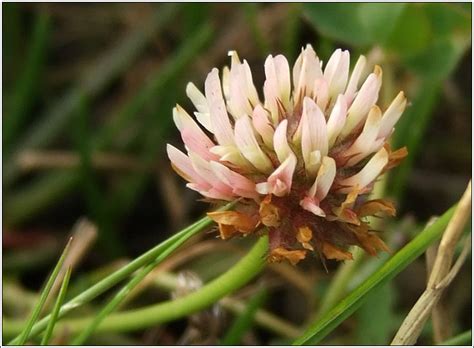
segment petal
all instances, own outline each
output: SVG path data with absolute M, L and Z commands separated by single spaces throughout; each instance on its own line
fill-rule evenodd
M 358 87 L 358 84 L 364 70 L 366 64 L 366 60 L 365 56 L 361 55 L 358 60 L 354 68 L 352 73 L 348 84 L 344 95 L 346 98 L 348 104 L 350 105 L 352 102 L 356 91 Z
M 234 144 L 234 138 L 232 128 L 226 109 L 226 108 L 222 93 L 218 71 L 215 67 L 208 75 L 205 82 L 205 92 L 210 111 L 211 125 L 217 140 L 220 145 L 230 145 Z
M 373 156 L 360 172 L 350 177 L 340 181 L 339 184 L 346 187 L 344 187 L 338 191 L 344 193 L 348 193 L 354 190 L 355 186 L 359 189 L 363 189 L 377 178 L 384 168 L 388 161 L 388 154 L 384 147 Z
M 192 165 L 194 169 L 202 178 L 208 182 L 211 187 L 220 193 L 228 196 L 229 198 L 234 196 L 231 186 L 227 185 L 218 178 L 214 173 L 211 167 L 209 162 L 206 161 L 194 153 L 190 152 L 189 155 Z
M 288 144 L 287 131 L 288 120 L 285 119 L 280 123 L 275 131 L 273 139 L 274 149 L 280 162 L 283 163 L 293 152 Z
M 377 135 L 379 133 L 382 117 L 381 109 L 376 105 L 371 108 L 363 129 L 359 136 L 351 146 L 344 152 L 344 156 L 351 157 L 347 163 L 348 167 L 357 164 L 361 160 L 379 149 L 383 145 L 383 141 L 376 141 Z
M 326 215 L 324 211 L 319 207 L 319 203 L 317 199 L 306 196 L 304 199 L 300 201 L 300 206 L 304 209 L 316 215 L 321 217 L 325 217 Z
M 343 91 L 346 86 L 348 78 L 349 70 L 349 66 L 350 56 L 348 51 L 341 51 L 341 49 L 337 49 L 332 55 L 329 60 L 324 71 L 324 77 L 328 84 L 329 88 L 329 96 L 334 97 Z
M 343 95 L 339 95 L 329 117 L 327 125 L 328 141 L 328 146 L 331 147 L 333 146 L 343 127 L 346 120 L 347 108 L 347 104 L 346 99 Z
M 294 95 L 295 104 L 305 96 L 313 95 L 314 81 L 323 76 L 319 60 L 311 45 L 308 44 L 297 59 L 293 69 Z
M 309 192 L 309 197 L 316 197 L 318 201 L 322 201 L 327 195 L 331 187 L 335 177 L 336 173 L 336 164 L 334 159 L 326 156 L 322 158 L 322 163 L 318 171 L 316 179 Z
M 218 145 L 210 149 L 210 152 L 217 155 L 221 161 L 230 163 L 242 169 L 249 170 L 255 170 L 251 164 L 248 160 L 243 157 L 239 149 L 234 145 Z
M 209 107 L 207 103 L 207 99 L 205 97 L 194 84 L 190 82 L 186 87 L 186 93 L 189 98 L 198 111 L 193 113 L 201 125 L 205 127 L 209 131 L 213 134 L 210 117 Z
M 291 154 L 275 171 L 271 174 L 266 183 L 257 184 L 256 188 L 259 193 L 264 194 L 268 194 L 270 193 L 278 197 L 282 197 L 288 194 L 291 190 L 293 174 L 296 167 L 297 160 L 295 155 Z
M 259 103 L 256 89 L 253 83 L 251 71 L 247 62 L 241 63 L 237 54 L 235 51 L 230 51 L 228 56 L 231 56 L 231 66 L 229 80 L 229 106 L 231 113 L 235 119 L 242 117 L 244 115 L 252 115 L 253 106 Z
M 258 199 L 259 196 L 257 192 L 256 193 L 255 183 L 242 175 L 231 170 L 222 164 L 215 161 L 211 161 L 210 164 L 211 168 L 216 176 L 224 183 L 232 188 L 234 194 L 247 198 Z
M 383 115 L 381 124 L 379 132 L 377 138 L 385 138 L 389 136 L 393 128 L 399 119 L 405 109 L 407 100 L 402 90 L 393 101 Z
M 319 106 L 321 110 L 325 110 L 328 104 L 329 100 L 329 88 L 328 84 L 324 78 L 320 78 L 315 81 L 314 88 L 314 97 L 315 95 L 317 105 Z
M 188 150 L 190 150 L 197 153 L 206 160 L 217 159 L 217 156 L 211 153 L 209 150 L 211 148 L 215 145 L 196 123 L 186 111 L 178 105 L 173 109 L 173 118 L 176 125 L 179 130 L 180 130 L 182 139 Z
M 372 106 L 376 103 L 381 85 L 382 75 L 382 71 L 380 67 L 376 66 L 373 73 L 369 75 L 369 76 L 362 86 L 355 99 L 348 111 L 348 116 L 344 127 L 341 134 L 344 138 L 349 134 L 356 128 L 357 128 L 364 119 Z
M 209 109 L 206 98 L 202 93 L 193 83 L 189 82 L 186 87 L 186 93 L 188 97 L 196 108 L 198 112 L 203 113 L 209 113 Z
M 172 165 L 174 169 L 181 177 L 189 182 L 192 182 L 196 184 L 201 188 L 207 189 L 211 187 L 194 169 L 190 160 L 188 156 L 173 146 L 167 143 L 167 153 Z
M 318 156 L 315 156 L 316 152 L 319 152 L 319 157 L 325 156 L 328 152 L 327 127 L 324 115 L 314 101 L 306 96 L 303 102 L 303 112 L 301 122 L 301 148 L 306 170 L 308 174 L 315 176 L 320 163 L 319 161 L 315 162 Z
M 267 115 L 267 111 L 260 105 L 257 105 L 253 111 L 252 122 L 253 126 L 257 132 L 262 138 L 266 146 L 273 149 L 273 142 L 274 130 L 270 123 L 269 119 Z
M 270 55 L 266 58 L 265 65 L 264 64 L 266 79 L 264 85 L 265 107 L 271 111 L 274 122 L 277 122 L 279 118 L 279 104 L 280 102 L 287 111 L 290 106 L 290 74 L 288 62 L 284 56 L 279 55 L 274 58 Z
M 271 161 L 261 149 L 258 143 L 248 116 L 245 115 L 236 121 L 235 128 L 235 141 L 237 146 L 244 157 L 261 172 L 268 173 L 272 171 L 273 167 Z

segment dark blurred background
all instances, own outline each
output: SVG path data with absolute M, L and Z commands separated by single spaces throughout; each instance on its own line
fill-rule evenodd
M 31 296 L 39 289 L 78 220 L 86 216 L 99 232 L 86 235 L 77 261 L 75 290 L 79 291 L 101 267 L 135 257 L 203 215 L 209 208 L 171 169 L 165 151 L 166 142 L 182 147 L 179 135 L 172 122 L 172 108 L 177 102 L 191 113 L 192 105 L 185 95 L 186 82 L 193 81 L 200 89 L 209 70 L 231 63 L 226 52 L 236 50 L 251 66 L 256 86 L 261 86 L 264 79 L 263 63 L 267 55 L 284 53 L 292 66 L 302 46 L 310 43 L 324 62 L 337 47 L 350 49 L 352 65 L 360 54 L 366 54 L 371 64 L 380 64 L 385 72 L 380 106 L 384 109 L 400 90 L 404 90 L 410 103 L 394 134 L 393 148 L 408 146 L 409 157 L 386 181 L 385 194 L 396 202 L 398 217 L 387 223 L 385 237 L 395 250 L 412 238 L 431 216 L 441 214 L 459 198 L 471 176 L 471 105 L 472 99 L 471 4 L 441 3 L 425 4 L 283 4 L 205 4 L 3 3 L 2 149 L 3 161 L 3 253 L 4 307 L 8 316 L 21 317 L 28 313 L 28 303 L 18 304 L 17 299 Z M 371 309 L 363 307 L 323 343 L 329 344 L 386 344 L 425 286 L 424 260 L 420 259 L 373 297 Z M 329 264 L 330 272 L 326 273 L 318 260 L 310 259 L 296 269 L 281 265 L 278 272 L 264 275 L 272 286 L 265 308 L 298 327 L 307 319 L 311 308 L 315 309 L 338 264 Z M 250 241 L 215 242 L 215 233 L 209 233 L 197 243 L 210 243 L 212 251 L 183 262 L 177 269 L 191 269 L 204 280 L 215 277 L 237 260 Z M 454 333 L 471 328 L 471 265 L 468 261 L 445 297 Z M 184 320 L 168 326 L 157 333 L 153 329 L 119 338 L 103 337 L 95 343 L 128 342 L 132 344 L 175 344 L 185 324 Z M 284 339 L 255 327 L 242 344 L 286 343 Z M 151 290 L 134 305 L 146 304 L 168 295 Z M 430 325 L 419 342 L 430 344 Z M 375 330 L 368 325 L 375 321 L 381 325 Z M 360 271 L 370 271 L 369 260 Z

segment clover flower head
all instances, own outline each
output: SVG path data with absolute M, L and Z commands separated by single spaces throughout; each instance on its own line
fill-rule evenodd
M 173 167 L 179 175 L 189 182 L 186 186 L 212 201 L 238 201 L 232 211 L 216 211 L 207 214 L 219 225 L 221 239 L 263 231 L 269 235 L 269 261 L 277 261 L 286 259 L 294 264 L 305 258 L 307 253 L 317 252 L 325 259 L 347 260 L 353 257 L 346 247 L 356 244 L 372 255 L 388 248 L 374 231 L 370 230 L 366 217 L 382 213 L 394 215 L 396 210 L 389 201 L 379 199 L 371 200 L 367 197 L 379 176 L 399 163 L 407 155 L 406 148 L 391 152 L 388 140 L 406 105 L 405 95 L 401 91 L 384 112 L 376 104 L 382 82 L 382 70 L 378 65 L 361 83 L 366 63 L 365 56 L 360 56 L 350 74 L 350 56 L 348 51 L 336 50 L 324 66 L 311 46 L 307 45 L 296 60 L 291 73 L 289 63 L 283 55 L 268 56 L 264 64 L 265 78 L 262 95 L 255 87 L 249 65 L 245 60 L 241 62 L 236 52 L 231 50 L 231 67 L 222 69 L 222 81 L 216 68 L 212 69 L 205 81 L 203 94 L 192 82 L 187 85 L 186 92 L 196 108 L 194 114 L 197 122 L 178 104 L 173 111 L 174 121 L 181 134 L 187 154 L 168 144 L 167 151 Z

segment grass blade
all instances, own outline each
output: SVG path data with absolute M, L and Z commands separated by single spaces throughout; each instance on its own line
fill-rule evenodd
M 293 343 L 295 345 L 312 344 L 316 344 L 320 341 L 343 321 L 351 315 L 363 302 L 371 291 L 394 277 L 424 252 L 429 245 L 440 237 L 446 227 L 454 212 L 455 207 L 452 207 L 446 212 L 430 226 L 425 229 L 415 238 L 390 259 L 365 281 L 340 302 L 309 327 L 302 336 Z
M 441 343 L 438 345 L 447 346 L 464 346 L 472 345 L 472 330 L 468 330 Z
M 64 300 L 67 290 L 71 273 L 71 267 L 68 267 L 63 280 L 58 296 L 57 301 L 56 301 L 51 314 L 51 319 L 49 320 L 47 328 L 40 345 L 48 345 L 54 329 L 54 327 L 58 319 L 59 310 Z
M 32 313 L 18 339 L 17 345 L 24 345 L 28 338 L 33 327 L 39 316 L 53 284 L 63 264 L 68 251 L 71 244 L 72 239 L 70 239 L 65 248 L 51 275 L 48 280 L 41 294 L 38 302 L 33 309 Z
M 148 251 L 113 273 L 103 279 L 88 289 L 72 299 L 62 306 L 59 313 L 58 318 L 60 318 L 74 309 L 90 301 L 109 289 L 128 276 L 137 270 L 155 260 L 164 250 L 184 236 L 190 237 L 196 234 L 213 223 L 211 219 L 206 216 L 166 240 Z M 34 325 L 30 332 L 32 336 L 39 334 L 46 327 L 51 316 L 47 316 Z M 14 345 L 18 345 L 21 336 L 18 336 L 8 343 Z M 229 203 L 221 209 L 223 210 L 229 209 L 235 203 Z M 4 329 L 4 334 L 6 333 Z
M 232 325 L 227 332 L 222 340 L 221 345 L 238 345 L 241 341 L 243 336 L 252 325 L 257 311 L 263 304 L 266 298 L 267 293 L 265 289 L 261 289 L 250 299 L 246 307 L 244 312 L 236 318 Z
M 84 330 L 81 333 L 72 343 L 74 345 L 83 345 L 84 343 L 97 328 L 102 321 L 113 311 L 114 311 L 126 297 L 152 270 L 169 256 L 173 252 L 189 239 L 192 236 L 197 232 L 191 231 L 191 233 L 183 236 L 167 247 L 161 253 L 154 261 L 147 265 L 136 274 L 102 309 L 94 318 L 88 327 Z

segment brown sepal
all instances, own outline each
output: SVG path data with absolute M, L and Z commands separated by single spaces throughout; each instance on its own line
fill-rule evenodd
M 341 261 L 342 260 L 352 260 L 353 258 L 352 254 L 350 252 L 342 250 L 330 243 L 325 241 L 322 241 L 322 245 L 321 250 L 325 257 L 325 258 L 329 259 L 333 259 Z
M 219 228 L 222 239 L 227 239 L 239 232 L 244 234 L 248 234 L 254 231 L 257 226 L 259 222 L 258 219 L 252 217 L 243 213 L 235 211 L 218 211 L 214 212 L 206 213 L 210 218 L 219 224 Z
M 389 155 L 388 160 L 388 162 L 385 167 L 383 171 L 384 172 L 385 172 L 399 165 L 402 160 L 408 155 L 408 151 L 406 147 L 403 147 L 395 151 L 392 151 L 389 144 L 385 143 L 384 147 L 387 151 Z
M 272 195 L 267 195 L 264 200 L 260 204 L 259 212 L 261 221 L 265 226 L 272 227 L 279 227 L 281 223 L 280 209 L 275 205 L 271 203 Z
M 280 262 L 285 259 L 289 261 L 292 265 L 295 265 L 300 261 L 304 259 L 306 255 L 306 251 L 304 250 L 288 250 L 283 247 L 277 247 L 271 251 L 268 260 L 271 262 Z
M 297 241 L 302 245 L 305 249 L 313 251 L 314 250 L 313 246 L 309 243 L 311 241 L 312 237 L 312 231 L 309 227 L 305 226 L 298 228 L 298 230 L 296 236 Z
M 356 209 L 356 212 L 359 217 L 371 216 L 375 215 L 379 213 L 383 213 L 392 216 L 396 216 L 396 210 L 392 202 L 382 199 L 374 199 L 376 200 L 371 200 L 364 203 Z

